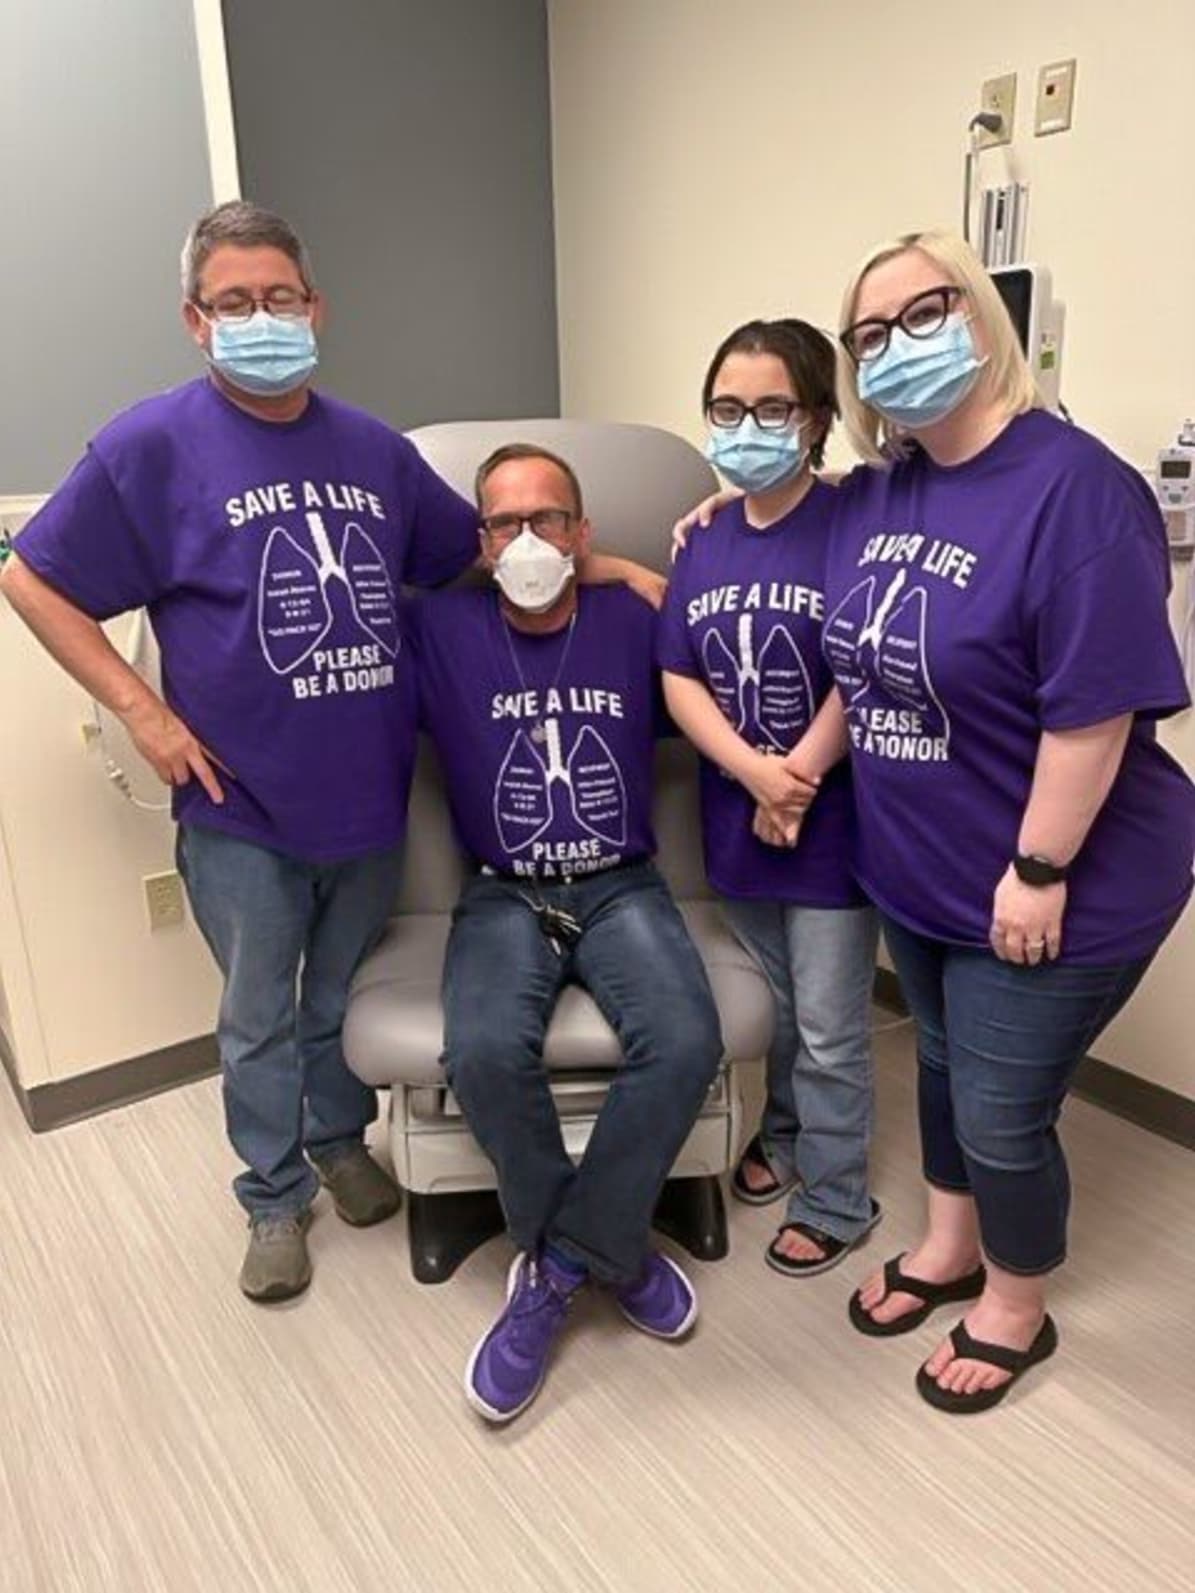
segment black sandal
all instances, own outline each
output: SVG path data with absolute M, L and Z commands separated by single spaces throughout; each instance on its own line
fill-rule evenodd
M 872 1199 L 870 1203 L 872 1215 L 867 1227 L 850 1240 L 843 1240 L 800 1220 L 784 1223 L 779 1229 L 774 1240 L 765 1253 L 766 1263 L 779 1272 L 792 1277 L 806 1277 L 826 1271 L 841 1261 L 846 1254 L 863 1242 L 882 1215 L 878 1202 Z M 789 1256 L 778 1248 L 778 1241 L 787 1231 L 796 1231 L 823 1249 L 821 1258 L 805 1260 Z
M 796 1183 L 795 1177 L 784 1180 L 778 1179 L 763 1148 L 761 1135 L 757 1133 L 742 1152 L 730 1180 L 732 1194 L 743 1203 L 756 1206 L 768 1205 L 785 1195 Z M 748 1161 L 767 1171 L 772 1181 L 768 1184 L 758 1188 L 753 1187 L 745 1180 L 744 1167 Z
M 1010 1378 L 998 1386 L 964 1394 L 942 1388 L 924 1365 L 918 1370 L 916 1382 L 919 1394 L 934 1407 L 952 1414 L 976 1413 L 990 1409 L 1001 1401 L 1026 1370 L 1052 1356 L 1058 1345 L 1058 1333 L 1052 1318 L 1047 1313 L 1033 1342 L 1025 1351 L 974 1339 L 961 1320 L 948 1335 L 956 1358 L 980 1361 L 1011 1373 Z
M 986 1280 L 986 1270 L 982 1264 L 961 1278 L 939 1285 L 901 1272 L 900 1263 L 907 1252 L 887 1260 L 883 1272 L 885 1289 L 877 1306 L 895 1292 L 909 1294 L 923 1301 L 922 1306 L 906 1313 L 890 1322 L 878 1322 L 861 1303 L 861 1290 L 856 1290 L 849 1301 L 849 1314 L 852 1325 L 864 1335 L 879 1337 L 896 1336 L 913 1330 L 922 1324 L 934 1310 L 943 1305 L 977 1298 L 982 1293 Z

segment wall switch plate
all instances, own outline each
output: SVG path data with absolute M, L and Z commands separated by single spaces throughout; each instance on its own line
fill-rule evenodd
M 150 929 L 154 931 L 180 925 L 184 922 L 184 895 L 181 877 L 177 871 L 169 871 L 143 877 L 143 881 Z
M 1077 59 L 1072 59 L 1043 66 L 1039 72 L 1035 118 L 1035 136 L 1042 136 L 1065 131 L 1071 128 Z
M 1009 73 L 984 81 L 980 96 L 980 110 L 984 112 L 994 112 L 1002 118 L 1002 125 L 996 132 L 989 132 L 981 128 L 976 130 L 976 148 L 983 149 L 1009 144 L 1012 139 L 1015 117 L 1016 73 Z

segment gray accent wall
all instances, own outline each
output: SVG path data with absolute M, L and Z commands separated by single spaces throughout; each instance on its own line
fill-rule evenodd
M 305 237 L 331 311 L 322 342 L 321 384 L 403 428 L 439 420 L 557 414 L 559 406 L 546 0 L 224 0 L 224 16 L 243 194 L 286 214 Z
M 212 200 L 192 8 L 187 0 L 0 0 L 0 416 L 0 495 L 42 493 L 55 486 L 105 419 L 141 396 L 184 380 L 201 368 L 179 320 L 178 255 L 188 224 Z

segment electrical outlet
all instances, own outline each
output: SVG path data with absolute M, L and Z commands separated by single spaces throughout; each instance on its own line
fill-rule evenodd
M 152 931 L 180 925 L 184 922 L 184 895 L 181 877 L 175 870 L 142 877 L 149 920 L 149 926 Z
M 1065 131 L 1071 128 L 1077 60 L 1073 58 L 1043 66 L 1039 72 L 1035 120 L 1035 136 L 1043 136 Z
M 1015 117 L 1016 85 L 1016 73 L 1009 73 L 984 81 L 980 95 L 980 111 L 993 112 L 1001 116 L 1002 126 L 992 133 L 982 129 L 976 129 L 976 148 L 983 149 L 1009 144 L 1012 140 Z

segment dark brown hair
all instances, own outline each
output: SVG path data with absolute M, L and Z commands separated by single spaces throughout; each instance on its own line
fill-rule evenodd
M 794 317 L 769 321 L 755 320 L 738 327 L 719 346 L 708 368 L 702 390 L 702 413 L 708 410 L 718 375 L 727 358 L 733 353 L 770 354 L 780 359 L 787 369 L 796 398 L 820 425 L 819 433 L 809 450 L 813 467 L 819 468 L 823 462 L 825 441 L 839 411 L 836 393 L 836 357 L 834 345 L 826 335 L 808 323 Z

